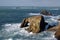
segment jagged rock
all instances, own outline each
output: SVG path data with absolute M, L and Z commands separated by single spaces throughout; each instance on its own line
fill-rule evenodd
M 51 13 L 44 9 L 42 11 L 41 9 L 41 14 L 51 16 L 49 15 L 53 15 Z
M 55 31 L 56 33 L 55 32 L 55 37 L 59 40 L 60 40 L 60 24 L 56 26 L 49 29 L 47 30 L 50 31 Z
M 26 18 L 25 18 L 22 23 L 21 26 L 21 28 L 29 26 L 28 27 L 26 30 L 29 32 L 37 33 L 43 31 L 44 31 L 45 27 L 45 25 L 48 23 L 45 23 L 44 18 L 43 16 L 34 16 Z

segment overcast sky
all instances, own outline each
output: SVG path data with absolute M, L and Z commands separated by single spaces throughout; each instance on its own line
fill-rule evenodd
M 60 0 L 0 0 L 0 6 L 39 6 L 46 7 L 44 6 L 49 7 L 60 7 Z

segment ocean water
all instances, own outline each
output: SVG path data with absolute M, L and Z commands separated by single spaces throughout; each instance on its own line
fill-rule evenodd
M 13 7 L 10 8 L 8 7 L 4 8 L 0 8 L 0 40 L 57 40 L 55 37 L 54 33 L 56 32 L 54 32 L 48 31 L 50 32 L 46 31 L 36 34 L 32 33 L 33 32 L 28 33 L 25 29 L 26 28 L 20 28 L 21 23 L 24 18 L 35 15 L 40 15 L 41 8 L 37 9 L 39 8 L 32 9 L 28 8 L 29 9 L 16 9 Z M 56 7 L 58 8 L 52 8 L 54 7 L 51 8 L 47 8 L 47 7 L 43 9 L 45 9 L 53 14 L 53 16 L 47 16 L 43 15 L 46 23 L 47 22 L 50 24 L 47 25 L 45 31 L 48 27 L 48 25 L 53 25 L 51 26 L 56 25 L 60 22 L 60 21 L 57 21 L 57 19 L 60 19 L 60 8 Z

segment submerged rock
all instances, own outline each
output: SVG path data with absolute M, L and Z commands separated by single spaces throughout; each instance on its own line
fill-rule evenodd
M 41 14 L 51 16 L 52 14 L 46 10 L 44 8 L 42 11 L 41 9 Z
M 45 27 L 45 26 L 47 23 L 46 24 L 43 16 L 33 16 L 31 17 L 25 18 L 22 23 L 21 26 L 21 28 L 25 27 L 29 27 L 26 29 L 28 32 L 38 33 L 42 31 L 44 31 Z

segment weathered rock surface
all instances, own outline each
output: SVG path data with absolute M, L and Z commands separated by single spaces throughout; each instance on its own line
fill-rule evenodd
M 48 23 L 45 23 L 44 18 L 43 16 L 34 16 L 26 18 L 25 18 L 22 23 L 21 26 L 21 28 L 29 26 L 28 27 L 26 30 L 29 32 L 37 33 L 43 31 L 44 31 L 45 27 L 45 25 Z
M 29 32 L 38 33 L 45 30 L 45 26 L 49 23 L 46 23 L 43 16 L 30 16 L 32 17 L 25 18 L 22 23 L 20 27 L 23 28 L 24 27 L 28 27 L 26 30 Z M 55 37 L 59 40 L 60 40 L 60 24 L 56 26 L 54 24 L 53 28 L 51 25 L 47 30 L 48 31 L 52 31 L 56 32 L 55 35 Z
M 60 40 L 60 24 L 52 28 L 48 29 L 48 31 L 55 31 L 56 33 L 55 32 L 55 37 L 59 40 Z
M 49 15 L 53 15 L 51 13 L 44 9 L 42 11 L 41 9 L 41 14 L 51 16 Z

